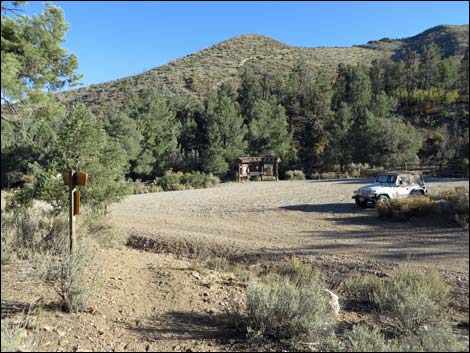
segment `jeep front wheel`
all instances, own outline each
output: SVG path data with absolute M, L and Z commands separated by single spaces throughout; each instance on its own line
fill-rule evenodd
M 355 198 L 355 202 L 357 206 L 364 208 L 367 206 L 367 200 L 361 201 L 360 202 L 359 198 Z
M 377 197 L 376 204 L 383 204 L 383 203 L 388 201 L 389 199 L 390 198 L 386 195 L 380 195 Z

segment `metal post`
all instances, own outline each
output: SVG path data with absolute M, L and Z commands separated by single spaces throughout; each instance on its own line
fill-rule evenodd
M 276 181 L 280 180 L 279 179 L 278 163 L 277 161 L 276 161 L 275 165 L 276 171 Z
M 74 198 L 75 184 L 74 175 L 75 171 L 72 169 L 69 170 L 70 174 L 69 195 L 69 248 L 70 254 L 72 254 L 75 235 L 75 226 L 74 205 Z

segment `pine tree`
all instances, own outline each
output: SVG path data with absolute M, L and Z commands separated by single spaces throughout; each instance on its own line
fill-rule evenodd
M 137 123 L 124 112 L 117 111 L 115 108 L 115 103 L 111 102 L 105 109 L 104 128 L 108 135 L 110 137 L 120 144 L 123 149 L 126 153 L 129 166 L 130 168 L 130 163 L 134 163 L 138 155 L 141 151 L 141 142 L 143 138 L 142 134 L 138 130 Z
M 207 147 L 205 151 L 205 170 L 214 174 L 224 176 L 235 166 L 235 160 L 245 152 L 247 145 L 245 138 L 247 130 L 242 117 L 239 113 L 237 104 L 229 93 L 230 89 L 226 87 L 221 87 L 217 93 L 212 95 L 208 100 L 206 111 L 207 137 Z
M 430 87 L 435 87 L 438 75 L 439 64 L 441 60 L 441 56 L 439 46 L 432 44 L 425 47 L 422 59 L 419 65 L 419 88 L 426 90 L 432 88 Z
M 2 110 L 1 118 L 2 164 L 1 173 L 2 185 L 9 187 L 18 182 L 19 176 L 32 172 L 29 166 L 34 162 L 43 167 L 49 163 L 50 155 L 57 137 L 58 126 L 67 113 L 65 109 L 51 93 L 65 86 L 75 84 L 81 77 L 75 73 L 78 63 L 76 56 L 68 53 L 62 46 L 68 26 L 65 22 L 62 9 L 49 4 L 41 14 L 29 17 L 23 13 L 18 17 L 17 6 L 25 2 L 15 2 L 5 8 L 2 1 L 1 32 L 1 88 Z
M 292 136 L 288 131 L 287 118 L 283 107 L 272 102 L 268 102 L 264 100 L 259 100 L 254 103 L 252 111 L 252 119 L 249 126 L 249 135 L 250 151 L 252 155 L 268 155 L 280 157 L 283 159 L 289 154 Z
M 143 136 L 141 152 L 136 159 L 133 165 L 133 175 L 147 180 L 163 174 L 167 170 L 171 168 L 179 150 L 178 143 L 178 138 L 182 124 L 177 120 L 175 112 L 171 110 L 166 101 L 152 92 L 143 92 L 140 98 L 142 102 L 138 107 L 131 115 L 137 122 L 139 131 Z
M 63 210 L 67 205 L 67 194 L 64 189 L 63 181 L 54 176 L 71 169 L 89 174 L 89 182 L 87 187 L 81 188 L 81 202 L 92 207 L 96 211 L 103 212 L 109 204 L 118 200 L 127 192 L 124 175 L 127 164 L 126 153 L 118 142 L 107 135 L 102 123 L 81 103 L 73 107 L 72 111 L 61 124 L 60 132 L 48 165 L 43 167 L 36 163 L 31 166 L 34 177 L 33 193 L 30 198 L 43 199 L 51 204 L 56 211 Z

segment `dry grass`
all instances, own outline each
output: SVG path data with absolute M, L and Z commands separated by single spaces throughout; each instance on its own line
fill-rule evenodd
M 445 217 L 463 226 L 468 228 L 469 220 L 469 190 L 466 188 L 455 188 L 457 189 L 442 191 L 437 194 L 421 197 L 412 197 L 404 199 L 393 199 L 377 205 L 377 213 L 381 217 L 400 219 L 407 219 L 411 217 L 420 217 L 431 216 Z

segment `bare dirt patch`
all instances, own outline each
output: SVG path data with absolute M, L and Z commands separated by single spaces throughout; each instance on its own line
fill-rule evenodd
M 296 255 L 342 255 L 374 260 L 398 262 L 411 262 L 443 269 L 450 269 L 468 273 L 468 232 L 448 222 L 425 219 L 412 219 L 405 222 L 396 222 L 379 219 L 373 208 L 363 209 L 356 207 L 351 198 L 353 190 L 372 181 L 368 179 L 346 179 L 330 181 L 295 181 L 236 183 L 227 183 L 212 189 L 197 190 L 135 195 L 112 207 L 111 220 L 133 237 L 131 243 L 138 247 L 163 251 L 167 243 L 178 248 L 188 248 L 188 244 L 199 244 L 200 249 L 222 249 L 223 253 L 235 251 L 254 255 L 267 256 L 271 254 Z M 468 187 L 468 180 L 440 179 L 431 179 L 426 181 L 431 192 L 461 186 Z M 189 253 L 197 253 L 202 250 L 192 249 Z

